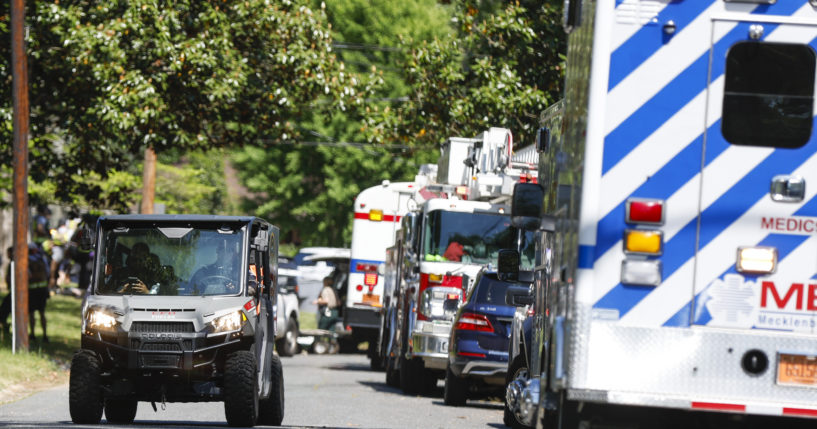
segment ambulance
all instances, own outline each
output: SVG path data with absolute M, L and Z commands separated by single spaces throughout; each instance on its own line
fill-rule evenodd
M 400 182 L 394 183 L 384 180 L 381 184 L 364 190 L 355 198 L 351 256 L 345 302 L 342 310 L 344 326 L 352 331 L 352 341 L 356 343 L 368 341 L 372 369 L 379 369 L 381 365 L 377 348 L 384 294 L 383 285 L 383 265 L 385 261 L 386 249 L 394 244 L 394 238 L 400 226 L 400 220 L 409 210 L 409 202 L 413 194 L 419 187 L 414 182 Z
M 556 130 L 544 126 L 538 178 L 544 194 L 518 195 L 523 203 L 544 199 L 540 226 L 534 321 L 541 351 L 540 377 L 529 381 L 516 409 L 536 427 L 573 427 L 584 421 L 603 422 L 609 409 L 634 418 L 646 409 L 700 411 L 707 417 L 729 412 L 732 418 L 749 420 L 761 415 L 817 418 L 817 147 L 814 129 L 817 2 L 800 0 L 566 0 L 565 24 L 569 34 L 563 120 Z

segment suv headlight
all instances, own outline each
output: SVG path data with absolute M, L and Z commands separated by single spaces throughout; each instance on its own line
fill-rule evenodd
M 87 328 L 104 331 L 111 331 L 115 329 L 118 323 L 113 316 L 101 310 L 90 310 L 87 317 Z
M 212 333 L 217 333 L 235 331 L 240 329 L 242 325 L 247 319 L 243 312 L 239 311 L 236 311 L 213 319 L 210 323 Z

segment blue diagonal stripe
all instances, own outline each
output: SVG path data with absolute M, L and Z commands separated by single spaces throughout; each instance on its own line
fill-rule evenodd
M 708 86 L 707 78 L 709 63 L 709 51 L 700 56 L 689 66 L 605 137 L 602 164 L 602 174 L 604 175 L 647 138 L 670 119 Z M 714 58 L 726 58 L 726 53 L 733 43 L 748 34 L 749 22 L 736 26 L 714 46 Z M 714 81 L 724 73 L 725 61 L 714 61 L 710 81 Z M 763 34 L 768 35 L 777 25 L 768 24 Z
M 817 146 L 813 140 L 798 150 L 776 149 L 753 170 L 736 183 L 711 205 L 701 213 L 701 223 L 698 241 L 699 249 L 703 248 L 725 229 L 733 223 L 759 200 L 767 196 L 770 182 L 773 175 L 793 171 L 815 153 Z M 694 256 L 695 232 L 697 228 L 697 218 L 691 221 L 666 243 L 662 257 L 663 269 L 662 278 L 669 278 L 681 265 Z M 633 286 L 619 283 L 593 305 L 599 308 L 615 308 L 619 310 L 619 315 L 623 316 L 655 288 L 651 287 Z M 722 135 L 718 132 L 712 132 L 709 141 L 717 145 L 724 144 Z

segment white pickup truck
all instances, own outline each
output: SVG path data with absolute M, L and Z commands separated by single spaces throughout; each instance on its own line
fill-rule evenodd
M 298 272 L 296 266 L 283 258 L 279 258 L 277 306 L 276 331 L 276 348 L 280 356 L 292 356 L 298 352 L 298 347 L 297 340 L 299 333 L 300 302 L 298 280 Z

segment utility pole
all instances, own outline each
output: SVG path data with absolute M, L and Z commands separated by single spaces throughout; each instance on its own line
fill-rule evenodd
M 143 186 L 140 213 L 145 214 L 150 214 L 154 213 L 155 182 L 156 176 L 156 153 L 152 147 L 147 147 L 145 151 L 143 169 Z
M 14 257 L 15 299 L 13 304 L 15 308 L 15 345 L 17 350 L 28 351 L 29 345 L 27 332 L 28 318 L 28 247 L 27 243 L 28 231 L 28 203 L 27 186 L 28 164 L 29 102 L 28 98 L 27 61 L 24 36 L 25 4 L 24 0 L 11 0 L 11 40 L 13 91 L 13 161 Z

